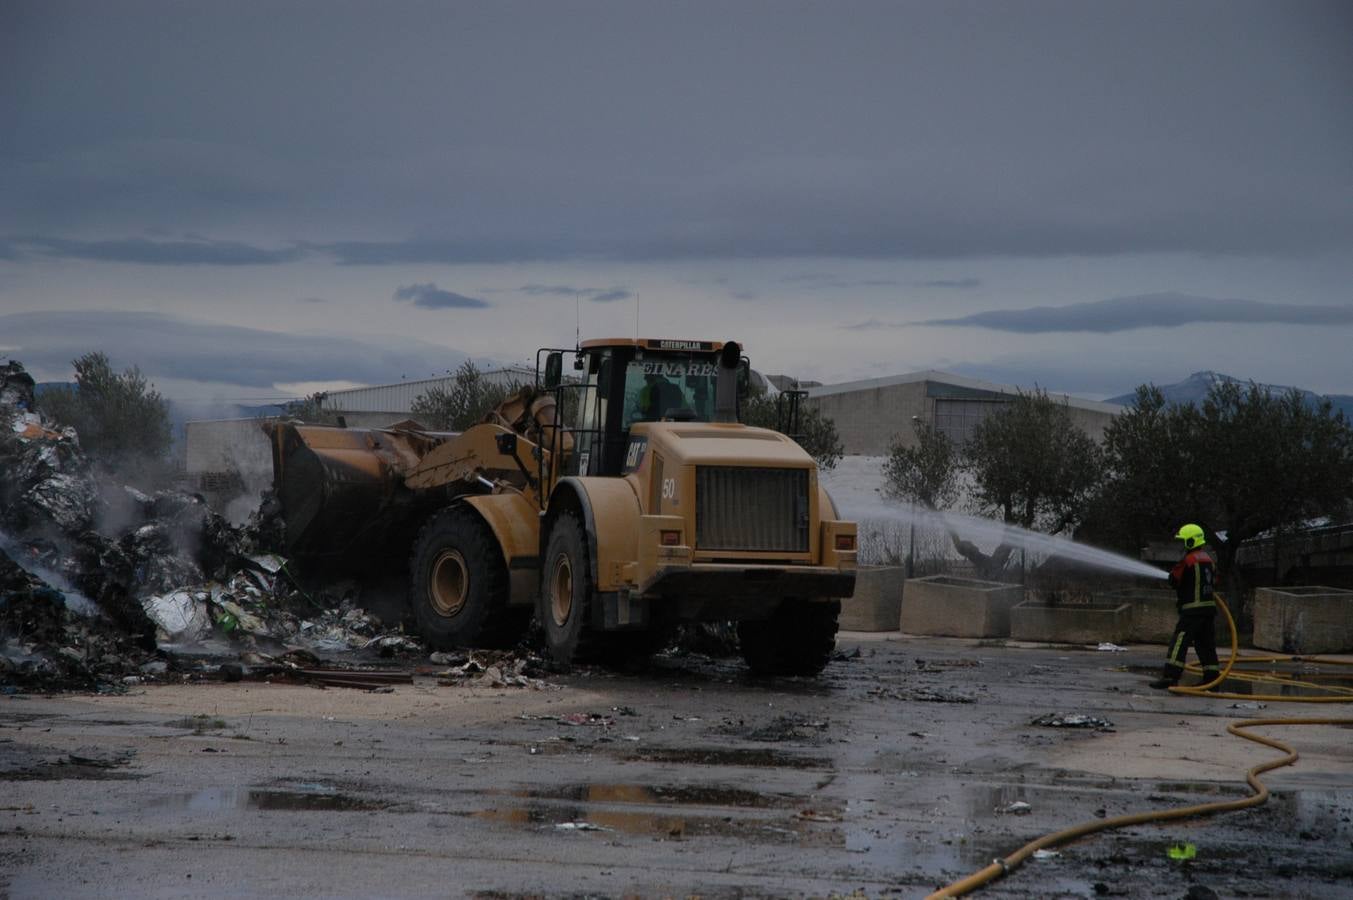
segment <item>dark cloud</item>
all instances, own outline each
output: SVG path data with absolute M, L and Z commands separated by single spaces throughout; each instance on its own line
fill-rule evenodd
M 309 296 L 307 297 L 299 298 L 299 302 L 310 304 L 319 304 L 328 303 L 329 301 L 325 298 L 314 296 Z
M 610 288 L 585 288 L 567 285 L 556 285 L 528 284 L 519 289 L 524 293 L 534 296 L 559 296 L 584 298 L 594 302 L 612 302 L 630 299 L 635 295 L 628 289 L 619 286 Z
M 924 280 L 913 283 L 919 287 L 953 289 L 973 289 L 982 286 L 982 280 L 974 277 L 969 278 Z
M 424 239 L 370 242 L 338 242 L 305 244 L 307 248 L 330 256 L 341 265 L 452 264 L 477 263 L 495 263 L 560 260 L 582 256 L 591 253 L 576 242 L 543 238 L 533 240 L 517 239 L 494 241 L 479 239 L 453 240 L 436 240 Z
M 1198 323 L 1327 325 L 1353 325 L 1353 305 L 1293 305 L 1237 299 L 1222 299 L 1167 292 L 1123 297 L 1057 307 L 1038 307 L 1015 310 L 990 310 L 958 318 L 928 320 L 912 325 L 980 327 L 1016 333 L 1083 332 L 1107 333 L 1150 327 L 1174 327 Z
M 839 326 L 845 330 L 865 331 L 874 330 L 905 327 L 906 323 L 886 323 L 875 318 L 872 318 L 861 322 L 849 325 Z
M 879 287 L 894 286 L 900 283 L 895 279 L 886 278 L 872 279 L 846 279 L 829 273 L 801 273 L 787 276 L 780 280 L 786 283 L 808 285 L 815 288 L 830 288 L 841 289 L 861 287 Z
M 61 258 L 153 265 L 183 266 L 210 265 L 236 266 L 277 264 L 297 261 L 304 253 L 296 246 L 279 249 L 269 249 L 238 242 L 195 238 L 184 240 L 154 240 L 143 238 L 128 238 L 104 240 L 75 240 L 49 237 L 15 236 L 8 239 L 10 247 L 24 253 Z
M 0 233 L 144 235 L 150 227 L 310 241 L 309 248 L 348 265 L 595 259 L 627 261 L 754 258 L 961 259 L 1170 252 L 1249 255 L 1346 253 L 1353 244 L 1353 118 L 1346 113 L 1353 82 L 1349 3 L 1176 2 L 992 4 L 861 2 L 845 17 L 829 3 L 778 8 L 771 29 L 761 3 L 627 4 L 336 4 L 298 0 L 269 4 L 267 14 L 238 15 L 228 4 L 127 3 L 34 3 L 0 35 L 0 105 L 5 121 L 5 163 L 0 169 Z M 154 257 L 154 261 L 195 263 L 202 253 L 94 246 L 88 258 Z M 295 250 L 233 254 L 219 247 L 202 262 L 264 263 Z
M 732 296 L 734 299 L 746 301 L 757 299 L 759 296 L 758 292 L 746 290 L 732 292 Z
M 14 348 L 10 355 L 49 378 L 68 378 L 71 360 L 90 351 L 104 350 L 118 368 L 137 364 L 149 377 L 227 383 L 265 389 L 279 383 L 342 380 L 370 383 L 390 382 L 452 370 L 467 357 L 463 352 L 422 341 L 381 337 L 361 338 L 312 334 L 293 334 L 224 325 L 156 313 L 106 310 L 19 313 L 0 316 L 0 334 Z
M 434 283 L 424 283 L 397 287 L 392 298 L 401 302 L 411 302 L 416 306 L 428 309 L 466 308 L 485 308 L 491 305 L 486 301 L 438 288 Z

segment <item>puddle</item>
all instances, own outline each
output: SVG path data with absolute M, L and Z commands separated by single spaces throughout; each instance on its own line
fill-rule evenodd
M 627 760 L 664 763 L 748 767 L 804 769 L 825 769 L 831 767 L 831 760 L 825 757 L 805 756 L 774 750 L 755 748 L 729 749 L 699 748 L 645 748 L 629 755 Z
M 625 803 L 664 805 L 728 807 L 746 809 L 799 809 L 812 805 L 806 797 L 790 794 L 768 794 L 753 790 L 720 785 L 670 785 L 654 786 L 627 784 L 574 784 L 570 785 L 535 787 L 510 792 L 510 796 L 534 799 L 569 800 L 584 802 Z
M 1251 792 L 1247 789 L 1234 783 L 1196 782 L 1158 782 L 1154 788 L 1154 792 L 1233 797 L 1241 797 L 1248 796 Z
M 392 803 L 339 793 L 317 786 L 320 790 L 277 790 L 250 788 L 211 788 L 191 793 L 169 796 L 155 803 L 156 807 L 166 807 L 196 813 L 207 813 L 231 810 L 292 811 L 319 811 L 330 812 L 390 810 Z
M 770 794 L 722 785 L 573 784 L 557 786 L 535 786 L 511 792 L 509 796 L 536 801 L 475 812 L 474 817 L 519 827 L 576 831 L 604 830 L 659 839 L 678 839 L 701 836 L 734 837 L 762 843 L 792 843 L 801 846 L 843 847 L 846 841 L 840 825 L 845 809 L 838 803 L 810 802 L 806 797 L 790 794 Z M 737 809 L 737 815 L 699 814 L 679 807 L 702 807 Z M 747 815 L 747 810 L 778 811 L 770 816 Z
M 585 808 L 564 804 L 542 803 L 482 810 L 473 814 L 475 818 L 518 827 L 544 830 L 567 827 L 571 831 L 605 831 L 656 839 L 679 840 L 698 837 L 734 838 L 757 843 L 789 844 L 818 847 L 845 847 L 845 835 L 838 826 L 806 821 L 791 815 L 775 819 L 723 816 L 693 816 L 659 812 Z

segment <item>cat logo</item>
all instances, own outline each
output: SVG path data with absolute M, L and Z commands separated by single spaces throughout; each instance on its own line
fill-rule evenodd
M 642 462 L 647 442 L 647 438 L 643 437 L 637 437 L 632 439 L 628 447 L 624 467 L 625 474 L 631 472 L 638 468 Z

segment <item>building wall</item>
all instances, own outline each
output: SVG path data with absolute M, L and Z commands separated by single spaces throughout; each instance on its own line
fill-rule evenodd
M 271 450 L 267 435 L 262 431 L 261 424 L 267 420 L 260 418 L 193 421 L 185 423 L 185 458 L 187 474 L 195 478 L 206 473 L 219 474 L 237 472 L 242 475 L 265 474 L 270 477 L 272 472 Z
M 895 440 L 910 448 L 916 444 L 913 416 L 930 425 L 940 427 L 951 437 L 961 441 L 980 419 L 1016 396 L 1016 388 L 957 378 L 951 381 L 938 377 L 900 376 L 896 379 L 881 379 L 874 383 L 864 382 L 856 390 L 847 385 L 811 390 L 805 403 L 834 421 L 847 455 L 887 455 Z M 1053 400 L 1067 399 L 1072 422 L 1097 441 L 1121 407 L 1053 394 Z
M 811 395 L 804 401 L 807 407 L 816 409 L 834 422 L 848 455 L 886 455 L 895 438 L 900 438 L 906 447 L 915 444 L 912 416 L 917 416 L 927 423 L 933 423 L 934 403 L 926 394 L 926 382 L 920 381 L 910 383 L 816 396 Z

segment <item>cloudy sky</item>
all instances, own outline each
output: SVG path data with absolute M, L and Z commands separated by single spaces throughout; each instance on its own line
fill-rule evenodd
M 44 378 L 66 378 L 71 357 L 94 348 L 149 372 L 170 396 L 262 397 L 294 394 L 315 386 L 427 377 L 468 356 L 512 363 L 583 334 L 740 338 L 758 367 L 833 382 L 932 368 L 1103 397 L 1204 369 L 1327 392 L 1353 393 L 1353 5 L 1336 2 L 658 2 L 80 2 L 6 0 L 0 9 L 0 346 Z

